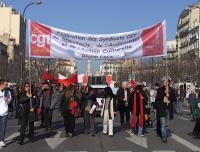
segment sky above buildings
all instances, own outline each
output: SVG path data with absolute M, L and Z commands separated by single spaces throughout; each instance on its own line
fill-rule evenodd
M 67 30 L 78 32 L 97 34 L 117 33 L 131 31 L 150 26 L 161 21 L 166 19 L 167 27 L 167 40 L 171 40 L 175 39 L 176 28 L 179 16 L 183 9 L 189 5 L 198 1 L 199 0 L 42 0 L 43 3 L 39 6 L 31 6 L 26 12 L 25 16 L 29 19 L 51 26 Z M 27 4 L 33 1 L 29 0 L 2 0 L 8 5 L 10 5 L 18 11 L 23 12 L 23 10 Z M 77 61 L 78 69 L 79 73 L 86 72 L 87 68 L 86 61 Z M 92 66 L 93 72 L 99 70 L 99 66 L 102 61 L 92 61 Z

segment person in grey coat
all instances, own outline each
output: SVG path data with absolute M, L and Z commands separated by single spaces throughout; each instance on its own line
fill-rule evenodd
M 40 105 L 43 109 L 44 118 L 45 122 L 46 131 L 52 132 L 52 121 L 53 111 L 57 105 L 59 105 L 64 94 L 64 85 L 62 84 L 60 84 L 55 88 L 54 89 L 50 87 L 50 85 L 44 81 L 43 86 L 44 84 L 43 89 L 41 93 L 41 96 L 40 101 L 41 99 Z
M 42 85 L 42 90 L 39 95 L 40 99 L 40 103 L 39 110 L 40 113 L 42 108 L 42 113 L 46 129 L 45 130 L 49 132 L 53 131 L 52 130 L 51 127 L 52 121 L 52 117 L 53 111 L 54 110 L 50 109 L 52 101 L 53 89 L 48 81 L 46 81 L 42 83 L 43 87 Z

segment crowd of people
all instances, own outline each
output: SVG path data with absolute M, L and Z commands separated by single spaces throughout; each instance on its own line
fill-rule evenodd
M 0 147 L 5 147 L 6 145 L 5 141 L 6 127 L 9 113 L 13 114 L 14 110 L 16 113 L 15 115 L 18 120 L 20 135 L 18 139 L 19 140 L 18 144 L 23 145 L 24 143 L 25 134 L 28 127 L 28 137 L 30 141 L 34 141 L 34 122 L 41 121 L 41 125 L 47 132 L 52 133 L 52 117 L 54 111 L 57 107 L 60 114 L 63 118 L 63 122 L 66 137 L 73 137 L 76 124 L 75 121 L 77 117 L 83 117 L 84 123 L 84 133 L 92 136 L 96 136 L 95 127 L 96 109 L 99 105 L 95 96 L 94 89 L 89 86 L 85 86 L 71 85 L 66 87 L 62 84 L 52 85 L 49 81 L 45 81 L 38 87 L 25 82 L 20 89 L 16 86 L 8 87 L 8 82 L 0 79 Z M 108 87 L 104 88 L 104 96 L 102 100 L 102 107 L 101 114 L 103 127 L 101 132 L 105 135 L 107 134 L 112 138 L 114 134 L 114 119 L 118 111 L 120 118 L 121 130 L 131 130 L 132 134 L 135 134 L 140 137 L 144 136 L 145 130 L 148 127 L 155 127 L 159 136 L 164 143 L 166 143 L 167 139 L 170 135 L 169 124 L 169 120 L 174 118 L 174 113 L 182 115 L 183 113 L 183 105 L 186 96 L 181 86 L 179 89 L 173 87 L 168 78 L 163 78 L 161 87 L 157 82 L 151 91 L 144 85 L 139 83 L 130 87 L 128 82 L 124 81 L 119 88 L 116 84 L 114 88 Z M 200 98 L 195 91 L 195 89 L 192 89 L 188 99 L 192 113 L 193 113 L 194 105 L 196 99 Z M 191 135 L 196 136 L 200 135 L 200 116 L 193 115 L 196 122 L 196 124 Z

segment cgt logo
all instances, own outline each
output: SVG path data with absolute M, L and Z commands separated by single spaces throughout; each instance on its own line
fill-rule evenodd
M 30 24 L 30 48 L 31 56 L 35 56 L 50 57 L 51 53 L 51 30 L 50 28 L 40 24 L 32 21 Z
M 42 48 L 40 47 L 45 47 L 46 45 L 50 45 L 50 33 L 49 35 L 39 34 L 34 34 L 36 33 L 32 34 L 30 38 L 31 38 L 31 42 L 33 45 L 37 45 L 35 46 Z

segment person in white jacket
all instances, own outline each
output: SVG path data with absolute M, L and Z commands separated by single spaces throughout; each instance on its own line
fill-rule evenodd
M 7 123 L 8 111 L 8 105 L 10 101 L 10 92 L 6 92 L 5 87 L 6 89 L 5 81 L 1 80 L 0 81 L 0 147 L 5 147 L 6 145 L 4 141 L 5 137 L 6 127 Z
M 103 106 L 102 110 L 101 115 L 103 118 L 103 133 L 105 136 L 108 132 L 108 135 L 112 137 L 113 135 L 113 129 L 114 113 L 114 108 L 113 99 L 113 95 L 112 91 L 110 87 L 106 87 L 105 90 L 105 95 L 103 99 Z

